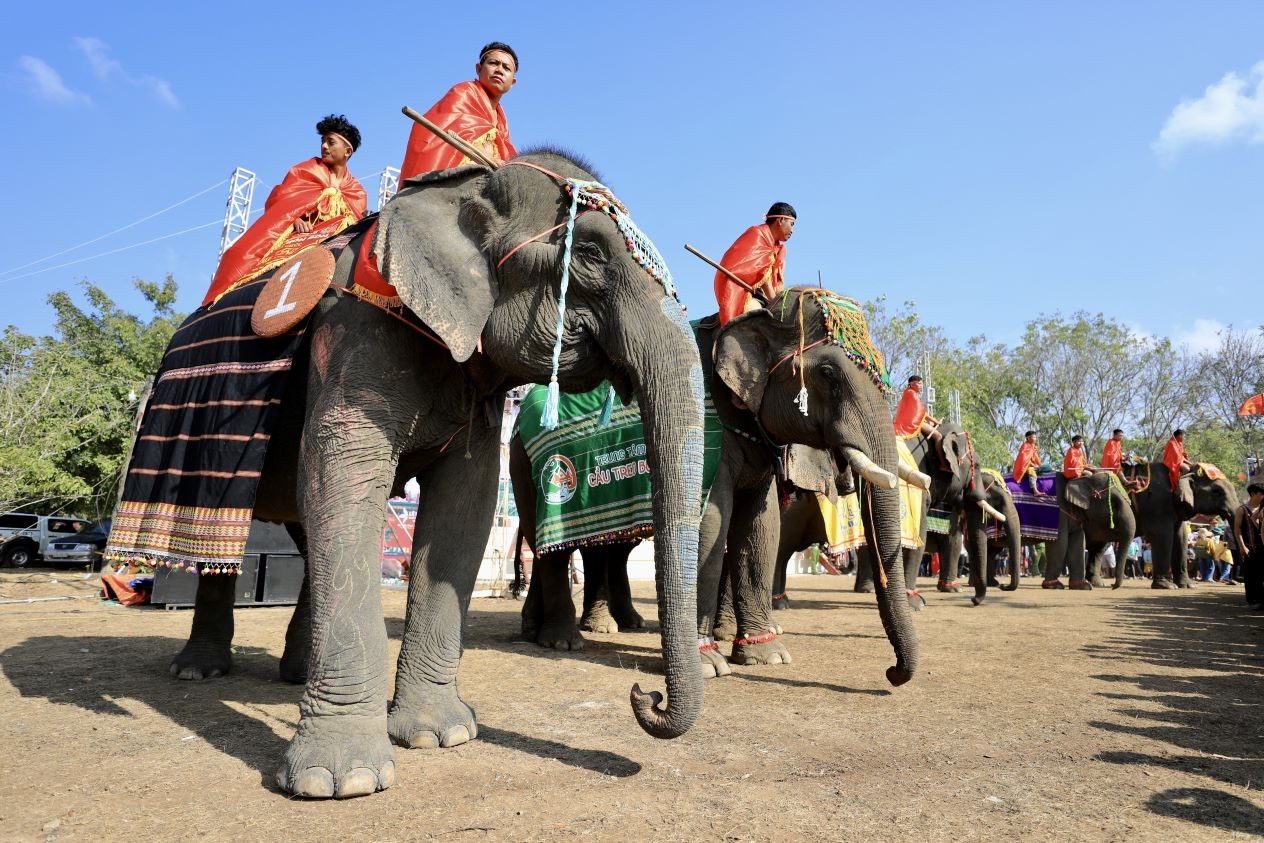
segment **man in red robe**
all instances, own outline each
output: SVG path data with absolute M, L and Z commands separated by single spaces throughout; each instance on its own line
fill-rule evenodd
M 1037 470 L 1042 466 L 1042 461 L 1038 453 L 1037 434 L 1035 430 L 1027 430 L 1025 434 L 1024 441 L 1020 447 L 1012 471 L 1012 476 L 1015 482 L 1022 488 L 1030 488 L 1033 494 L 1042 497 L 1050 497 L 1039 490 L 1037 480 Z
M 899 403 L 893 422 L 894 431 L 899 438 L 908 440 L 920 434 L 925 436 L 933 443 L 939 456 L 942 467 L 946 470 L 951 470 L 943 451 L 943 437 L 938 428 L 942 421 L 930 416 L 927 409 L 920 399 L 920 395 L 923 389 L 923 377 L 915 374 L 909 378 L 904 392 Z
M 772 205 L 766 215 L 764 223 L 747 229 L 723 255 L 719 263 L 750 287 L 758 291 L 769 301 L 784 288 L 785 243 L 792 235 L 797 216 L 794 208 L 787 203 L 777 202 Z M 717 271 L 714 280 L 714 289 L 719 307 L 719 317 L 721 326 L 744 312 L 760 305 L 753 295 L 723 272 Z
M 1106 441 L 1100 463 L 1102 468 L 1118 474 L 1122 474 L 1122 461 L 1123 457 L 1122 446 L 1124 437 L 1122 429 L 1115 429 L 1112 433 L 1112 437 Z
M 1083 447 L 1083 438 L 1079 434 L 1072 437 L 1070 447 L 1064 456 L 1063 473 L 1066 478 L 1073 479 L 1090 476 L 1094 473 L 1092 468 L 1088 466 L 1087 459 Z
M 443 98 L 426 112 L 425 116 L 442 129 L 451 131 L 472 144 L 498 164 L 518 154 L 511 142 L 508 124 L 499 100 L 515 84 L 518 59 L 512 48 L 502 42 L 494 42 L 482 48 L 475 68 L 477 80 L 462 82 L 451 88 Z M 400 174 L 400 182 L 421 174 L 472 163 L 462 153 L 421 125 L 413 124 Z
M 367 196 L 362 184 L 347 170 L 347 161 L 362 143 L 359 131 L 341 115 L 328 115 L 315 127 L 321 138 L 321 155 L 292 166 L 284 179 L 268 196 L 264 212 L 223 255 L 202 306 L 210 304 L 229 291 L 280 265 L 302 251 L 338 233 L 358 220 L 367 210 Z
M 1168 469 L 1172 491 L 1177 492 L 1180 479 L 1182 474 L 1193 470 L 1193 465 L 1189 460 L 1183 443 L 1185 434 L 1184 430 L 1177 428 L 1165 446 L 1162 462 Z

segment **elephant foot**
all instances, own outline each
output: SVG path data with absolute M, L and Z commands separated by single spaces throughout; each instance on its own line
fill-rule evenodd
M 791 607 L 791 603 L 788 598 L 787 593 L 784 592 L 778 595 L 774 595 L 772 599 L 772 608 L 776 610 L 787 609 Z
M 785 633 L 781 624 L 774 620 L 769 620 L 769 630 L 779 636 Z
M 1187 579 L 1177 583 L 1177 587 L 1181 589 L 1191 589 L 1196 588 L 1192 580 Z
M 579 629 L 583 631 L 589 631 L 601 634 L 609 634 L 618 633 L 620 625 L 610 613 L 608 605 L 603 601 L 598 601 L 585 611 L 579 622 Z
M 183 649 L 173 660 L 168 670 L 173 677 L 183 680 L 200 680 L 223 676 L 230 672 L 232 665 L 231 645 L 227 643 L 189 640 Z
M 735 621 L 726 624 L 723 618 L 717 621 L 712 631 L 712 638 L 716 641 L 732 641 L 736 636 L 736 625 Z
M 310 649 L 310 645 L 306 642 L 301 646 L 287 646 L 280 661 L 279 668 L 279 677 L 282 681 L 293 684 L 305 684 L 307 678 Z
M 478 736 L 475 711 L 459 697 L 455 683 L 435 684 L 425 683 L 419 691 L 410 689 L 406 698 L 394 700 L 388 706 L 387 733 L 396 744 L 410 748 L 446 748 L 464 744 Z
M 1157 590 L 1172 590 L 1178 587 L 1171 579 L 1163 578 L 1152 581 L 1151 588 Z
M 952 581 L 940 580 L 937 584 L 937 589 L 939 592 L 952 593 L 959 593 L 962 589 L 960 583 L 954 580 Z
M 1059 590 L 1066 589 L 1059 579 L 1053 579 L 1051 580 L 1044 580 L 1041 584 L 1042 589 Z
M 1093 590 L 1094 586 L 1092 582 L 1088 580 L 1071 580 L 1069 586 L 1069 590 L 1078 590 L 1089 591 Z
M 986 583 L 987 587 L 992 588 L 1000 588 L 1001 586 L 999 580 L 993 577 L 988 579 Z
M 875 593 L 875 587 L 873 581 L 863 581 L 857 580 L 853 589 L 855 593 L 870 594 Z
M 288 747 L 275 779 L 279 787 L 296 796 L 321 799 L 363 796 L 393 786 L 395 779 L 394 751 L 387 736 L 385 716 L 359 716 L 351 714 L 304 717 Z
M 1096 588 L 1104 588 L 1106 584 L 1105 583 L 1100 576 L 1095 575 L 1089 580 L 1092 586 Z
M 732 671 L 729 663 L 719 651 L 718 645 L 713 637 L 706 636 L 698 638 L 698 647 L 702 672 L 704 679 L 715 678 L 730 675 Z
M 907 590 L 907 596 L 910 608 L 913 612 L 920 612 L 926 604 L 926 601 L 919 591 L 915 590 Z
M 619 631 L 638 630 L 645 628 L 645 620 L 634 610 L 629 608 L 625 610 L 613 610 L 612 614 L 617 625 Z
M 578 628 L 572 620 L 567 622 L 547 623 L 542 624 L 536 638 L 536 642 L 543 647 L 564 650 L 578 651 L 584 648 L 585 640 L 580 633 Z
M 789 652 L 777 639 L 776 633 L 769 631 L 744 636 L 734 641 L 730 661 L 741 665 L 780 664 L 788 664 L 792 662 Z

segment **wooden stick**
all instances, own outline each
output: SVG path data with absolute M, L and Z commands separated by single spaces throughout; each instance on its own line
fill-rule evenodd
M 684 244 L 684 248 L 689 252 L 724 274 L 731 280 L 750 293 L 763 304 L 768 305 L 768 299 L 762 292 L 746 283 L 725 267 L 718 263 L 688 244 Z
M 473 161 L 494 170 L 500 166 L 492 161 L 480 150 L 453 132 L 444 130 L 410 107 L 404 106 L 401 112 L 414 121 L 427 129 L 462 153 Z

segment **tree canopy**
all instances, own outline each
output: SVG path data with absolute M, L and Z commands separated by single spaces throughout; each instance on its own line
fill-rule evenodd
M 64 290 L 48 297 L 57 317 L 53 336 L 35 337 L 8 326 L 0 343 L 0 511 L 20 509 L 44 513 L 64 512 L 100 519 L 109 516 L 115 506 L 123 460 L 131 445 L 138 405 L 170 339 L 184 317 L 172 311 L 177 285 L 169 275 L 161 284 L 137 280 L 135 284 L 153 310 L 148 320 L 122 311 L 104 290 L 86 281 L 82 285 L 88 306 L 82 307 Z

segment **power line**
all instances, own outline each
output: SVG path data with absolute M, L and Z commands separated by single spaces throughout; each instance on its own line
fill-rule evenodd
M 222 224 L 222 219 L 218 219 L 211 222 L 191 227 L 172 233 L 100 253 L 53 266 L 6 278 L 0 278 L 0 284 L 29 277 L 51 271 L 64 268 L 131 249 L 136 248 L 179 236 L 199 230 Z

